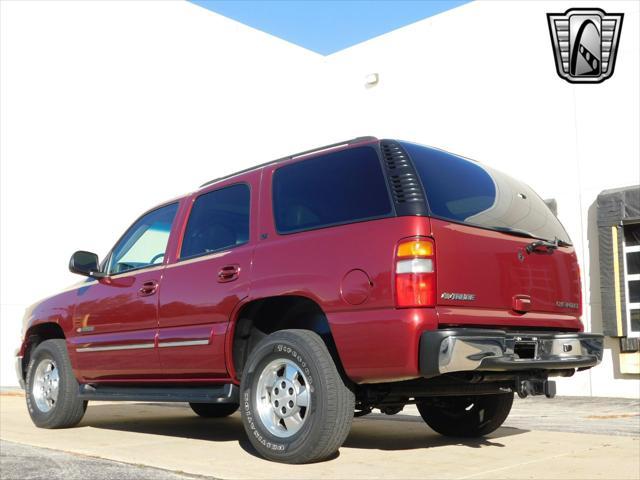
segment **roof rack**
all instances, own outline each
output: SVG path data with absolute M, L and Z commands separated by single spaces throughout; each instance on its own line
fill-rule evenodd
M 358 137 L 348 140 L 331 144 L 290 155 L 245 169 L 211 180 L 201 185 L 200 188 L 237 175 L 261 168 L 281 161 L 294 159 L 299 157 L 329 149 L 338 148 L 336 147 L 346 146 L 367 141 L 374 141 L 378 140 L 377 137 L 371 136 L 364 136 L 362 137 Z

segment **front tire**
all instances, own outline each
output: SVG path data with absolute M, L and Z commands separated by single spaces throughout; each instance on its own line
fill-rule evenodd
M 324 342 L 316 333 L 305 330 L 283 330 L 274 333 L 263 339 L 251 354 L 242 375 L 241 390 L 241 413 L 244 427 L 250 441 L 259 454 L 270 460 L 293 464 L 310 463 L 326 459 L 335 454 L 348 435 L 353 418 L 355 400 L 353 392 L 345 385 Z
M 513 392 L 503 394 L 466 396 L 454 396 L 432 397 L 423 400 L 417 403 L 417 407 L 424 421 L 434 430 L 442 435 L 456 437 L 478 437 L 486 435 L 500 427 L 509 415 L 513 401 Z
M 67 351 L 65 339 L 52 339 L 44 341 L 37 346 L 31 356 L 26 377 L 26 401 L 29 413 L 34 424 L 41 428 L 55 429 L 75 426 L 83 417 L 87 407 L 87 402 L 79 399 L 79 385 L 73 373 Z
M 239 408 L 239 404 L 222 403 L 224 404 L 198 403 L 189 403 L 192 410 L 201 417 L 206 418 L 221 418 L 229 416 L 236 412 Z

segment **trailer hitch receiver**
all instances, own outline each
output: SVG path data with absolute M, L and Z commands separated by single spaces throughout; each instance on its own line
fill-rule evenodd
M 555 381 L 539 379 L 523 379 L 519 377 L 516 380 L 515 390 L 520 398 L 526 398 L 527 396 L 544 395 L 548 398 L 553 398 L 556 394 L 556 385 Z

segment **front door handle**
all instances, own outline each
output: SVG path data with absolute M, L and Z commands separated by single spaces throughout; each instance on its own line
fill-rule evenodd
M 229 282 L 235 280 L 239 277 L 240 270 L 240 266 L 236 264 L 232 265 L 228 265 L 221 268 L 218 273 L 218 282 L 222 283 Z
M 143 283 L 141 288 L 138 291 L 138 295 L 141 296 L 148 296 L 153 295 L 156 293 L 158 286 L 158 282 L 154 280 L 150 281 L 148 281 Z

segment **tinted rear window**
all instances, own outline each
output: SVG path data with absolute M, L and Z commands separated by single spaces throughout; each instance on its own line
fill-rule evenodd
M 357 147 L 298 162 L 279 168 L 274 174 L 273 183 L 274 211 L 277 230 L 281 233 L 288 233 L 388 216 L 393 213 L 385 180 L 377 153 L 372 147 Z
M 185 258 L 203 255 L 213 252 L 228 249 L 249 242 L 250 191 L 247 184 L 238 184 L 200 195 L 195 201 L 190 214 L 183 240 L 180 257 Z
M 401 142 L 414 164 L 423 184 L 431 213 L 437 217 L 488 228 L 508 228 L 526 231 L 539 238 L 552 240 L 556 237 L 566 242 L 570 242 L 569 236 L 559 221 L 544 202 L 529 186 L 498 171 L 463 158 L 443 151 L 405 142 Z

